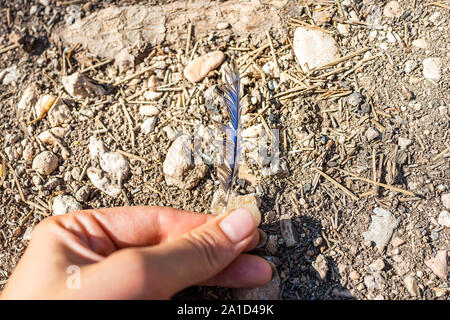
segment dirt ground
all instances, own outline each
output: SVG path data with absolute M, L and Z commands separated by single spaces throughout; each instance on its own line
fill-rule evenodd
M 166 5 L 166 1 L 107 1 L 5 0 L 0 3 L 0 147 L 2 157 L 0 196 L 0 291 L 27 245 L 33 227 L 52 212 L 52 201 L 59 194 L 75 195 L 84 186 L 90 194 L 81 204 L 83 208 L 92 208 L 131 205 L 164 205 L 200 212 L 210 212 L 212 197 L 218 186 L 216 172 L 213 166 L 191 191 L 166 184 L 162 166 L 171 142 L 168 132 L 174 128 L 195 134 L 199 125 L 211 126 L 213 117 L 209 111 L 207 89 L 220 82 L 219 72 L 215 71 L 202 81 L 194 84 L 181 77 L 196 42 L 194 58 L 215 50 L 223 50 L 228 60 L 236 58 L 245 69 L 244 92 L 250 102 L 248 127 L 259 124 L 280 131 L 280 156 L 287 166 L 274 174 L 263 174 L 263 169 L 251 164 L 249 173 L 255 181 L 238 186 L 241 194 L 257 192 L 262 201 L 260 209 L 263 218 L 261 226 L 271 241 L 253 253 L 269 258 L 276 266 L 281 280 L 280 299 L 403 299 L 448 300 L 450 291 L 448 277 L 439 277 L 425 263 L 438 253 L 449 250 L 450 229 L 438 223 L 438 217 L 445 209 L 441 196 L 450 193 L 449 31 L 450 3 L 443 1 L 399 1 L 400 9 L 393 17 L 385 10 L 388 1 L 272 1 L 260 1 L 266 5 L 273 5 L 280 13 L 280 30 L 271 30 L 273 46 L 257 51 L 268 41 L 265 33 L 258 42 L 236 35 L 232 30 L 202 35 L 194 32 L 190 40 L 190 51 L 185 54 L 187 34 L 179 41 L 151 47 L 132 69 L 120 73 L 114 63 L 106 63 L 83 73 L 106 90 L 106 96 L 68 102 L 70 116 L 64 125 L 67 131 L 55 146 L 40 142 L 37 135 L 52 127 L 47 116 L 30 124 L 35 117 L 32 111 L 18 109 L 17 105 L 29 84 L 37 85 L 39 95 L 63 93 L 61 78 L 106 60 L 90 54 L 83 46 L 71 47 L 55 41 L 54 32 L 75 20 L 112 6 L 139 5 Z M 115 199 L 95 188 L 85 173 L 91 162 L 88 156 L 89 138 L 94 135 L 101 137 L 109 149 L 126 151 L 131 173 L 122 186 L 123 193 Z M 340 56 L 347 58 L 321 70 L 306 72 L 300 68 L 292 47 L 295 29 L 300 26 L 328 31 L 336 41 Z M 161 111 L 154 132 L 145 135 L 140 128 L 146 117 L 139 112 L 142 91 L 152 74 L 165 85 L 168 72 L 177 77 L 176 90 L 166 90 L 156 104 Z M 388 209 L 398 221 L 388 245 L 380 250 L 363 236 L 371 224 L 374 208 Z M 48 150 L 57 154 L 59 164 L 49 177 L 38 174 L 24 155 L 30 150 L 33 158 L 41 151 Z M 221 288 L 192 287 L 180 293 L 176 298 L 193 299 L 233 299 L 233 291 Z M 423 61 L 430 57 L 440 59 L 440 77 L 429 80 L 423 76 Z M 292 221 L 296 244 L 289 248 L 279 226 L 282 215 Z M 119 96 L 127 101 L 127 111 L 132 120 L 135 143 L 133 147 L 127 116 L 118 102 Z M 275 58 L 283 75 L 266 72 L 264 66 Z M 314 88 L 295 92 L 300 82 Z M 116 80 L 135 75 L 118 86 Z M 324 256 L 326 262 L 318 267 L 318 257 Z M 158 63 L 158 69 L 139 73 Z M 322 277 L 316 272 L 319 267 L 326 274 Z M 384 184 L 377 186 L 366 179 Z

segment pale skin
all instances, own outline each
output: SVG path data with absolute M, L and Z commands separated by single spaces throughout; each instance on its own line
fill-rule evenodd
M 255 221 L 251 213 L 244 209 L 238 209 L 227 215 L 215 216 L 190 212 L 164 207 L 122 207 L 108 209 L 88 210 L 47 218 L 36 226 L 27 249 L 10 277 L 6 286 L 0 295 L 0 299 L 168 299 L 181 290 L 193 285 L 209 285 L 227 287 L 255 287 L 264 285 L 270 281 L 272 274 L 272 266 L 261 257 L 244 253 L 255 248 L 259 240 L 259 235 Z M 68 285 L 68 279 L 74 274 L 67 270 L 73 270 L 73 266 L 79 270 L 79 288 L 74 288 Z

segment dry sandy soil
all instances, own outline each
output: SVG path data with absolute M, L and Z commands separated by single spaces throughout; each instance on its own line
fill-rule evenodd
M 200 212 L 210 212 L 213 195 L 218 187 L 216 170 L 213 166 L 191 191 L 166 184 L 163 165 L 175 129 L 195 134 L 200 125 L 212 126 L 216 104 L 208 89 L 220 82 L 220 67 L 195 85 L 183 77 L 184 68 L 190 60 L 216 50 L 224 51 L 227 60 L 237 59 L 244 74 L 244 92 L 249 106 L 246 127 L 257 126 L 280 130 L 280 155 L 285 165 L 271 173 L 254 163 L 248 163 L 248 178 L 237 185 L 239 194 L 256 193 L 261 198 L 262 228 L 268 236 L 268 243 L 254 253 L 269 258 L 277 266 L 280 284 L 257 294 L 277 294 L 282 299 L 449 299 L 448 273 L 438 275 L 426 263 L 440 252 L 446 259 L 436 262 L 446 268 L 450 232 L 439 217 L 445 206 L 441 197 L 450 193 L 449 76 L 449 4 L 444 1 L 398 1 L 399 7 L 385 1 L 259 1 L 258 11 L 279 13 L 248 30 L 243 26 L 220 24 L 228 21 L 226 15 L 206 16 L 201 6 L 192 21 L 183 21 L 176 30 L 167 26 L 165 38 L 157 45 L 142 44 L 134 66 L 126 71 L 119 70 L 106 56 L 98 57 L 81 45 L 77 46 L 55 40 L 58 31 L 104 8 L 135 5 L 156 6 L 162 11 L 174 1 L 107 1 L 5 0 L 0 3 L 0 147 L 2 158 L 0 196 L 0 291 L 27 245 L 33 227 L 52 213 L 52 200 L 61 193 L 75 197 L 83 209 L 127 205 L 164 205 Z M 36 115 L 32 109 L 20 110 L 18 104 L 29 84 L 36 84 L 38 95 L 67 95 L 62 85 L 62 77 L 93 66 L 83 74 L 106 90 L 106 94 L 81 100 L 66 98 L 70 113 L 62 126 L 67 129 L 55 145 L 44 143 L 36 136 L 52 126 L 47 115 L 34 122 Z M 88 167 L 98 165 L 88 157 L 89 138 L 99 136 L 110 150 L 125 152 L 130 165 L 130 173 L 117 197 L 108 196 L 93 185 L 85 172 Z M 292 49 L 296 27 L 322 31 L 332 36 L 342 60 L 310 72 L 301 68 Z M 387 209 L 395 218 L 393 234 L 381 250 L 364 236 L 371 226 L 375 208 Z M 231 299 L 239 294 L 228 289 L 196 287 L 185 290 L 176 297 L 188 299 Z M 44 150 L 52 151 L 58 158 L 58 167 L 45 177 L 33 170 L 31 160 Z M 146 135 L 140 127 L 146 117 L 139 110 L 145 103 L 158 107 L 156 128 Z M 163 86 L 156 101 L 144 102 L 150 76 Z M 424 76 L 424 59 L 437 58 L 439 77 L 432 78 Z M 293 235 L 286 232 L 284 219 L 292 227 Z M 208 18 L 211 25 L 207 31 L 201 21 Z M 271 49 L 265 28 L 266 23 L 270 28 Z M 279 73 L 269 68 L 276 59 Z M 76 196 L 81 188 L 87 192 L 87 197 Z M 124 98 L 125 112 L 118 100 Z

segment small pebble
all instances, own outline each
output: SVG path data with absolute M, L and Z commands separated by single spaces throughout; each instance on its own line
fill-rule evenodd
M 230 27 L 230 24 L 227 22 L 221 22 L 217 24 L 217 28 L 218 30 L 222 30 L 226 29 Z
M 156 107 L 152 105 L 141 105 L 139 109 L 139 113 L 143 116 L 151 116 L 149 117 L 157 116 L 160 112 L 160 110 Z
M 405 149 L 412 144 L 412 140 L 407 138 L 401 137 L 399 137 L 398 140 L 398 144 L 400 147 Z
M 90 188 L 87 186 L 83 186 L 76 192 L 75 197 L 77 201 L 81 202 L 85 202 L 88 200 L 90 193 Z
M 280 227 L 281 233 L 285 242 L 286 247 L 292 247 L 297 245 L 298 241 L 295 229 L 293 225 L 292 220 L 288 215 L 282 215 L 280 218 Z
M 312 266 L 317 273 L 319 277 L 322 281 L 325 281 L 329 270 L 328 263 L 328 262 L 324 255 L 320 253 L 312 264 Z
M 447 194 L 442 194 L 441 199 L 442 202 L 445 209 L 450 210 L 450 193 L 445 193 Z
M 141 129 L 142 133 L 147 134 L 152 133 L 154 130 L 156 126 L 157 117 L 151 117 L 144 120 L 144 121 L 141 125 Z
M 380 136 L 380 132 L 376 129 L 375 128 L 369 127 L 366 132 L 366 137 L 369 142 L 374 140 L 378 138 Z
M 53 200 L 52 209 L 53 211 L 53 215 L 56 215 L 65 214 L 76 211 L 82 210 L 82 207 L 72 196 L 68 195 L 57 195 Z
M 378 259 L 369 265 L 369 270 L 373 272 L 376 271 L 382 271 L 384 269 L 385 265 L 384 261 L 382 259 Z
M 394 247 L 398 247 L 405 243 L 406 242 L 402 239 L 398 237 L 394 237 L 392 240 L 392 244 Z
M 276 235 L 269 235 L 266 244 L 265 248 L 269 254 L 270 253 L 271 255 L 275 255 L 278 250 L 278 236 Z
M 145 91 L 143 95 L 146 100 L 154 101 L 160 99 L 163 94 L 163 92 L 149 91 Z
M 435 275 L 439 276 L 442 280 L 447 278 L 448 269 L 447 258 L 447 250 L 441 250 L 433 257 L 425 261 L 425 265 L 431 269 Z
M 423 74 L 426 79 L 429 79 L 437 81 L 440 79 L 441 75 L 441 69 L 442 65 L 441 60 L 440 58 L 428 58 L 424 60 L 423 61 Z
M 394 1 L 389 1 L 385 6 L 383 10 L 383 13 L 385 17 L 392 18 L 401 16 L 402 12 L 403 12 L 399 3 L 400 2 Z
M 32 164 L 32 168 L 38 172 L 43 175 L 50 175 L 58 166 L 58 159 L 56 155 L 49 151 L 44 151 L 35 157 Z
M 410 294 L 411 296 L 416 297 L 420 294 L 417 280 L 414 276 L 408 275 L 404 278 L 404 283 L 406 288 Z
M 96 97 L 105 95 L 106 91 L 102 86 L 94 84 L 88 78 L 81 74 L 76 72 L 69 76 L 62 77 L 62 83 L 67 92 L 73 97 L 82 100 L 88 97 L 92 98 L 96 98 Z
M 443 210 L 439 215 L 438 219 L 438 223 L 442 226 L 449 228 L 450 228 L 450 212 Z
M 407 60 L 405 63 L 405 71 L 407 74 L 411 72 L 417 67 L 417 63 L 413 60 Z
M 214 51 L 193 60 L 188 64 L 184 70 L 184 75 L 186 79 L 194 83 L 198 82 L 202 80 L 207 76 L 210 71 L 215 70 L 219 66 L 220 66 L 225 59 L 225 54 L 221 51 Z
M 428 46 L 427 42 L 423 39 L 422 38 L 414 40 L 413 40 L 411 44 L 415 47 L 418 48 L 422 49 L 426 49 Z
M 347 103 L 348 103 L 352 106 L 359 106 L 363 100 L 363 95 L 358 92 L 355 91 L 347 97 Z
M 352 270 L 349 275 L 349 278 L 354 281 L 356 281 L 360 279 L 360 275 L 357 271 L 353 270 Z

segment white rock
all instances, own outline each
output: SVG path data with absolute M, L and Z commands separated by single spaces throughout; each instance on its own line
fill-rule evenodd
M 440 250 L 436 255 L 436 256 L 429 259 L 425 261 L 425 265 L 430 268 L 433 272 L 435 274 L 440 277 L 440 278 L 445 280 L 447 278 L 448 270 L 447 254 L 447 250 Z
M 108 195 L 112 197 L 118 197 L 121 193 L 121 187 L 112 181 L 111 180 L 108 175 L 107 175 L 101 170 L 97 168 L 91 167 L 87 169 L 87 175 L 93 185 L 98 189 L 102 191 Z
M 60 127 L 57 127 L 46 130 L 42 132 L 38 135 L 38 139 L 44 143 L 52 144 L 53 145 L 57 145 L 59 141 L 54 138 L 63 138 L 66 133 L 68 132 L 68 128 Z
M 17 65 L 14 65 L 4 70 L 0 73 L 0 80 L 3 76 L 3 82 L 2 80 L 3 85 L 7 86 L 7 85 L 15 83 L 19 80 L 20 76 L 20 74 L 18 70 L 17 69 Z
M 230 24 L 227 22 L 221 22 L 217 24 L 217 28 L 218 30 L 222 30 L 226 29 L 230 27 Z
M 276 65 L 273 60 L 271 60 L 264 64 L 262 68 L 264 72 L 273 77 L 278 78 L 280 77 L 280 71 L 276 66 Z
M 397 40 L 394 35 L 390 32 L 387 33 L 387 38 L 389 43 L 395 43 Z
M 152 91 L 150 90 L 145 92 L 144 91 L 144 95 L 143 93 L 145 99 L 148 100 L 154 101 L 160 99 L 163 94 L 163 92 Z
M 32 236 L 33 228 L 34 227 L 28 226 L 23 235 L 23 238 L 21 238 L 25 241 L 30 241 Z
M 319 276 L 319 278 L 323 281 L 325 281 L 329 270 L 328 263 L 326 258 L 323 254 L 319 254 L 315 260 L 312 264 L 312 266 Z
M 370 127 L 369 127 L 366 132 L 366 137 L 369 142 L 378 138 L 380 135 L 379 131 L 377 129 Z
M 38 172 L 43 175 L 50 175 L 58 166 L 58 159 L 56 155 L 49 151 L 44 151 L 35 157 L 32 164 L 32 168 Z
M 408 73 L 412 72 L 417 66 L 417 63 L 413 60 L 407 60 L 405 63 L 405 72 Z
M 440 58 L 428 58 L 424 60 L 423 61 L 423 74 L 425 78 L 435 80 L 439 80 L 441 75 L 441 69 L 442 65 L 441 60 Z
M 175 140 L 170 147 L 166 156 L 166 158 L 163 164 L 163 170 L 166 182 L 169 186 L 174 185 L 182 189 L 191 189 L 195 187 L 205 175 L 208 170 L 208 166 L 203 161 L 199 155 L 195 155 L 194 160 L 192 162 L 191 141 L 191 137 L 187 135 L 182 135 Z
M 128 159 L 121 154 L 116 152 L 107 152 L 102 154 L 100 158 L 100 165 L 101 169 L 110 175 L 115 181 L 120 186 L 125 178 L 128 176 L 129 170 L 129 164 Z
M 144 121 L 141 125 L 141 130 L 144 134 L 148 134 L 154 131 L 156 125 L 157 117 L 151 117 L 144 120 Z
M 54 215 L 59 215 L 77 211 L 82 210 L 82 208 L 81 204 L 76 201 L 72 196 L 68 195 L 57 195 L 53 200 L 52 208 L 53 214 Z
M 141 105 L 139 109 L 139 113 L 144 116 L 155 116 L 159 114 L 160 113 L 159 109 L 155 106 L 151 105 L 149 105 L 143 104 L 145 105 Z
M 50 123 L 52 127 L 55 127 L 60 125 L 69 120 L 70 116 L 70 110 L 67 105 L 63 102 L 61 98 L 57 99 L 48 113 L 48 118 Z
M 382 258 L 375 260 L 374 262 L 369 265 L 369 270 L 372 272 L 377 272 L 381 271 L 385 268 L 385 264 Z
M 249 139 L 264 136 L 265 130 L 264 132 L 264 128 L 262 124 L 258 124 L 245 129 L 242 132 L 242 137 L 245 138 Z
M 446 226 L 444 227 L 450 228 L 450 212 L 445 210 L 440 213 L 438 219 L 438 223 L 442 226 Z
M 107 152 L 107 150 L 102 140 L 94 136 L 91 136 L 90 139 L 88 149 L 89 147 L 89 152 L 92 159 L 97 159 L 97 157 L 101 157 L 103 154 Z
M 392 236 L 394 229 L 398 226 L 399 222 L 391 212 L 385 209 L 377 207 L 372 210 L 376 214 L 371 216 L 372 220 L 371 224 L 368 231 L 362 233 L 363 236 L 366 241 L 372 241 L 376 243 L 376 247 L 381 250 L 388 244 Z
M 417 280 L 414 276 L 408 275 L 404 278 L 404 283 L 406 288 L 411 295 L 412 296 L 416 297 L 420 294 L 418 285 Z
M 340 34 L 344 35 L 348 35 L 350 31 L 350 26 L 348 24 L 344 24 L 338 23 L 337 25 L 337 29 Z
M 444 206 L 447 210 L 450 210 L 450 193 L 446 193 L 448 194 L 442 194 L 441 199 Z
M 412 144 L 412 140 L 407 138 L 401 137 L 399 137 L 398 140 L 398 144 L 401 148 L 405 149 L 406 148 Z
M 420 38 L 419 39 L 413 40 L 411 44 L 415 47 L 418 48 L 422 49 L 426 49 L 428 46 L 427 42 L 424 39 Z
M 301 66 L 305 71 L 307 70 L 306 65 L 311 69 L 324 65 L 340 57 L 335 41 L 331 35 L 320 31 L 306 29 L 302 27 L 298 27 L 295 32 L 293 45 L 295 54 Z
M 400 16 L 402 14 L 402 10 L 400 4 L 396 1 L 391 1 L 387 3 L 383 10 L 383 13 L 385 17 L 391 18 Z
M 429 17 L 429 19 L 430 21 L 436 24 L 437 23 L 440 16 L 440 12 L 438 11 L 434 13 Z
M 371 30 L 369 34 L 369 41 L 374 41 L 377 37 L 378 33 L 376 29 L 372 30 Z

